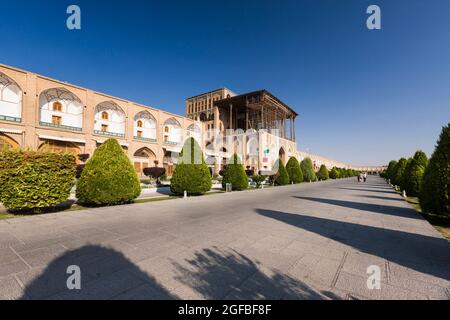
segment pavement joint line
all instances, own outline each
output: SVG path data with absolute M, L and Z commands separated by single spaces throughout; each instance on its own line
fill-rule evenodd
M 12 246 L 9 247 L 12 252 L 13 250 L 13 252 L 26 266 L 30 269 L 32 269 L 32 267 L 21 257 L 19 253 L 16 252 Z
M 339 265 L 332 281 L 331 287 L 334 289 L 341 271 L 348 255 L 348 253 L 349 252 L 345 251 L 343 256 Z

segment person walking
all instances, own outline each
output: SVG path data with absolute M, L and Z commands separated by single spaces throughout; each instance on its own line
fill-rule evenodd
M 366 171 L 363 175 L 363 180 L 365 183 L 367 179 L 367 175 Z

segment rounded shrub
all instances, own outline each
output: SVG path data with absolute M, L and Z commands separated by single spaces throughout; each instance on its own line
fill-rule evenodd
M 243 166 L 237 154 L 234 154 L 227 165 L 222 181 L 222 186 L 224 189 L 227 183 L 232 183 L 232 190 L 244 190 L 248 188 L 248 178 L 246 174 Z
M 191 195 L 203 194 L 211 189 L 212 185 L 212 177 L 209 169 L 204 159 L 200 146 L 194 138 L 188 138 L 185 142 L 179 157 L 178 163 L 172 176 L 171 183 L 171 191 L 178 195 L 184 194 L 184 191 Z
M 285 185 L 289 184 L 290 180 L 290 178 L 287 171 L 285 167 L 280 159 L 277 160 L 278 164 L 278 172 L 277 176 L 275 180 L 275 184 L 279 186 Z
M 337 168 L 335 167 L 333 167 L 329 174 L 329 177 L 332 179 L 338 179 L 339 177 L 339 172 Z
M 434 151 L 424 172 L 421 191 L 419 196 L 421 208 L 427 212 L 440 215 L 450 215 L 450 123 L 445 127 L 443 128 Z
M 130 202 L 139 196 L 141 191 L 140 182 L 133 166 L 116 139 L 108 139 L 100 146 L 96 150 L 93 155 L 86 164 L 80 178 L 77 183 L 76 195 L 80 203 L 90 205 L 112 205 Z
M 428 160 L 426 155 L 422 150 L 417 150 L 413 158 L 409 161 L 407 166 L 405 170 L 403 181 L 403 186 L 407 194 L 411 196 L 418 196 L 422 182 L 422 179 L 426 166 L 427 168 Z
M 298 161 L 295 157 L 291 157 L 288 161 L 286 165 L 286 169 L 289 177 L 290 183 L 294 183 L 295 184 L 303 182 L 303 174 L 300 165 Z
M 56 153 L 36 151 L 23 151 L 10 149 L 6 149 L 0 152 L 0 201 L 6 207 L 15 210 L 34 210 L 39 211 L 40 209 L 56 205 L 66 201 L 75 182 L 75 169 L 76 167 L 75 156 L 63 153 Z
M 401 158 L 397 163 L 395 167 L 394 168 L 392 182 L 393 184 L 401 187 L 403 180 L 403 175 L 407 165 L 407 161 L 405 158 Z
M 300 165 L 303 174 L 304 180 L 304 181 L 308 182 L 311 181 L 315 181 L 316 179 L 316 175 L 314 170 L 312 161 L 311 159 L 307 157 L 308 158 L 303 159 Z
M 386 170 L 385 175 L 386 178 L 392 180 L 394 175 L 394 170 L 397 164 L 397 161 L 393 160 L 389 162 L 388 167 Z
M 320 181 L 321 180 L 328 180 L 329 178 L 329 174 L 328 170 L 325 165 L 322 164 L 317 175 Z

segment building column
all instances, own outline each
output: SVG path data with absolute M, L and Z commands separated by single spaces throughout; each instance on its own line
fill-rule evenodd
M 229 128 L 230 130 L 233 129 L 233 106 L 231 103 L 229 106 Z

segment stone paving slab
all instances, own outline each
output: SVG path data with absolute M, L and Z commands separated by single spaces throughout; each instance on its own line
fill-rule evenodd
M 370 176 L 367 183 L 359 183 L 351 179 L 288 186 L 254 191 L 238 192 L 123 206 L 90 209 L 85 211 L 55 213 L 0 221 L 0 299 L 300 299 L 450 299 L 450 244 L 380 178 Z M 81 290 L 68 290 L 66 283 L 68 276 L 66 268 L 75 264 L 81 268 Z M 370 290 L 367 286 L 367 266 L 379 266 L 381 274 L 381 290 Z

